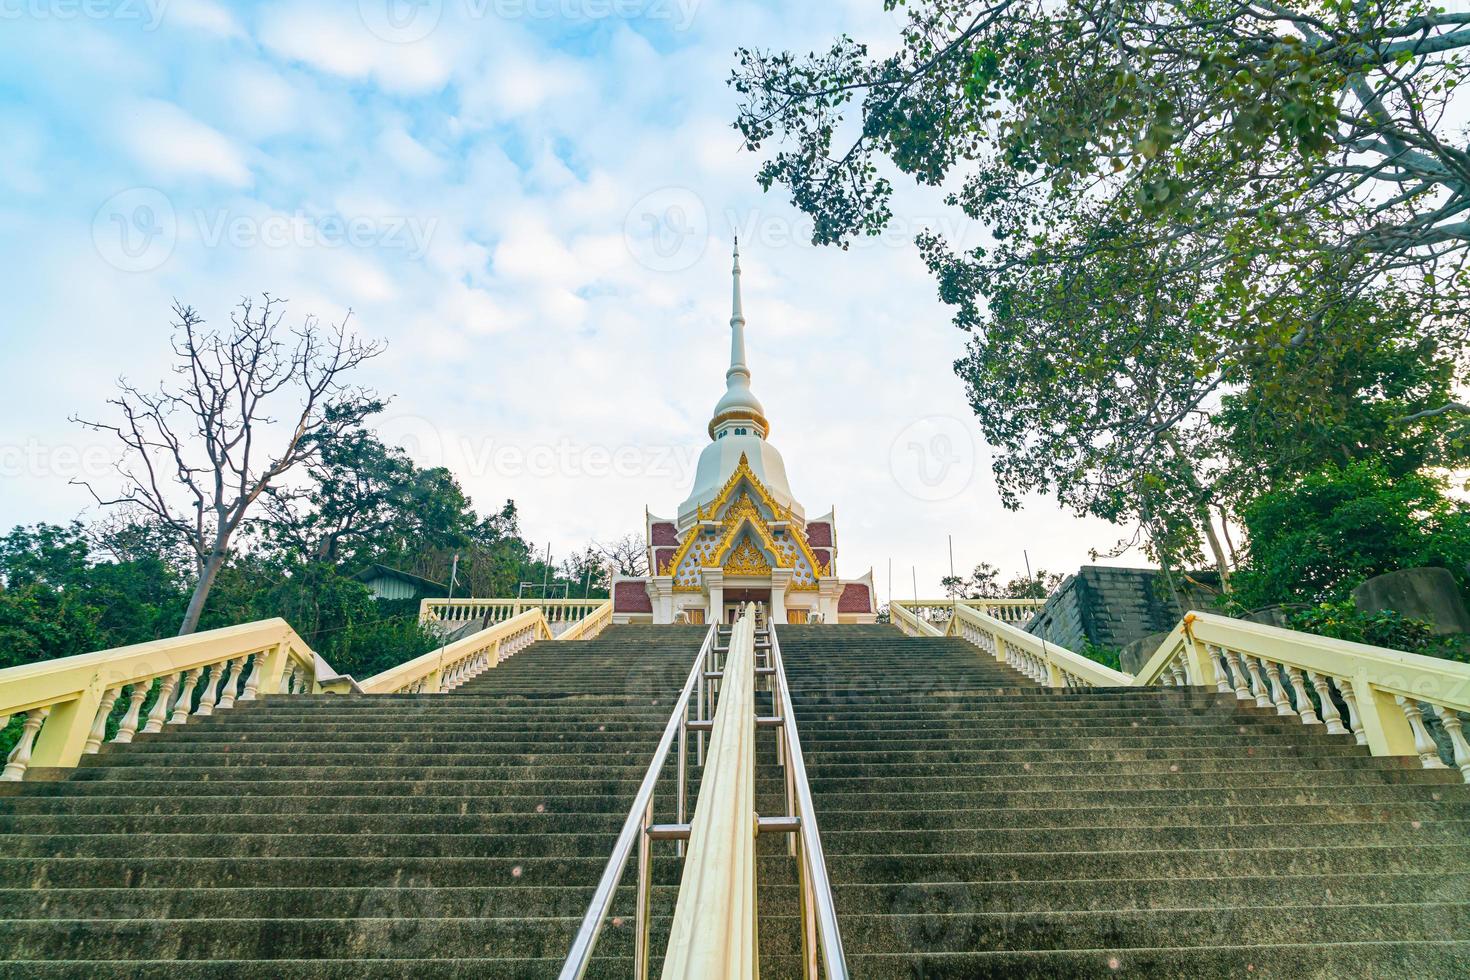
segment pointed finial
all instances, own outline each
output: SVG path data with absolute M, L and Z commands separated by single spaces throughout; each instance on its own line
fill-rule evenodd
M 738 239 L 736 235 L 733 253 L 732 282 L 732 309 L 731 324 L 734 328 L 737 323 L 743 327 L 745 320 L 743 314 L 743 308 L 740 284 L 741 269 L 739 260 Z M 740 356 L 739 360 L 743 363 L 743 337 L 742 339 Z

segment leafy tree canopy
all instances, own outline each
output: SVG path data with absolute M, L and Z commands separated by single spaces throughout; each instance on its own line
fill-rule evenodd
M 1250 563 L 1236 575 L 1236 601 L 1248 608 L 1283 602 L 1341 602 L 1353 588 L 1367 578 L 1402 568 L 1442 565 L 1464 585 L 1470 556 L 1470 511 L 1443 496 L 1442 485 L 1429 476 L 1413 473 L 1394 476 L 1379 462 L 1354 462 L 1342 467 L 1330 466 L 1311 474 L 1291 486 L 1264 494 L 1241 511 L 1251 542 Z
M 1470 17 L 1409 0 L 1256 4 L 1227 0 L 981 0 L 888 1 L 908 14 L 896 51 L 880 57 L 846 36 L 818 55 L 742 49 L 732 83 L 742 98 L 737 125 L 750 149 L 766 153 L 758 179 L 767 190 L 780 184 L 814 221 L 814 240 L 839 245 L 887 226 L 894 171 L 947 192 L 947 201 L 990 233 L 985 245 L 961 250 L 935 233 L 920 235 L 919 246 L 970 345 L 957 368 L 994 455 L 1001 496 L 1013 507 L 1027 491 L 1051 492 L 1076 510 L 1139 526 L 1158 558 L 1193 562 L 1206 546 L 1224 575 L 1229 559 L 1223 508 L 1259 489 L 1259 475 L 1297 476 L 1328 459 L 1360 459 L 1388 445 L 1404 466 L 1450 452 L 1465 408 L 1450 399 L 1464 349 L 1464 250 L 1470 239 L 1470 160 L 1445 122 L 1465 73 Z

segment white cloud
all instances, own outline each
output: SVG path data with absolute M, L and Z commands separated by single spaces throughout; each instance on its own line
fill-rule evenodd
M 160 180 L 196 177 L 211 178 L 236 187 L 247 186 L 251 181 L 250 169 L 241 150 L 217 130 L 201 122 L 176 105 L 156 99 L 138 101 L 120 112 L 114 124 L 119 139 L 136 160 L 148 170 L 151 179 Z
M 212 0 L 166 0 L 163 17 L 168 26 L 182 26 L 223 38 L 238 38 L 244 36 L 244 30 L 234 16 L 226 9 Z
M 1076 521 L 1045 500 L 1017 515 L 1000 509 L 953 360 L 963 348 L 906 233 L 844 251 L 812 248 L 783 193 L 761 194 L 730 123 L 735 97 L 725 84 L 733 46 L 752 42 L 809 51 L 845 29 L 877 39 L 892 23 L 872 0 L 827 4 L 702 2 L 687 33 L 610 20 L 584 30 L 559 23 L 465 18 L 466 5 L 446 2 L 440 28 L 412 43 L 392 44 L 367 31 L 354 1 L 296 0 L 259 9 L 213 0 L 178 8 L 190 32 L 37 34 L 26 62 L 29 101 L 74 130 L 113 132 L 186 218 L 171 259 L 153 274 L 129 275 L 104 265 L 89 235 L 97 203 L 139 177 L 113 153 L 73 159 L 62 130 L 19 131 L 21 152 L 0 165 L 0 183 L 28 177 L 39 200 L 7 199 L 0 259 L 22 288 L 7 311 L 0 385 L 20 408 L 0 422 L 0 447 L 30 433 L 53 434 L 67 413 L 99 406 L 114 372 L 125 367 L 140 382 L 164 375 L 167 303 L 175 295 L 220 321 L 238 296 L 267 288 L 291 299 L 291 319 L 312 311 L 335 320 L 350 306 L 361 332 L 390 342 L 389 354 L 364 369 L 363 381 L 395 397 L 384 430 L 420 446 L 422 463 L 451 460 L 467 490 L 482 507 L 517 498 L 528 537 L 553 540 L 556 554 L 638 527 L 645 505 L 668 514 L 686 494 L 690 475 L 679 468 L 703 447 L 706 416 L 723 388 L 728 331 L 730 224 L 742 228 L 751 367 L 796 491 L 811 513 L 838 506 L 845 575 L 894 565 L 906 592 L 910 564 L 928 593 L 947 570 L 946 535 L 954 533 L 959 567 L 985 559 L 1014 572 L 1026 547 L 1035 565 L 1074 567 L 1117 534 L 1096 522 Z M 260 221 L 305 214 L 433 222 L 425 251 L 290 242 L 276 247 L 209 245 L 186 219 L 196 207 Z M 951 499 L 929 503 L 909 496 L 890 468 L 889 447 L 907 424 L 934 414 L 956 419 L 980 462 L 970 482 Z M 622 237 L 633 204 L 662 188 L 689 188 L 707 209 L 709 238 L 687 266 L 664 272 L 641 264 Z M 668 450 L 672 465 L 598 477 L 571 470 L 516 472 L 486 464 L 485 444 L 552 448 L 562 444 Z M 67 518 L 87 503 L 64 479 L 0 479 L 0 523 Z M 75 366 L 64 389 L 46 388 L 36 370 L 59 322 L 96 363 Z M 894 201 L 900 220 L 951 214 L 932 194 L 903 189 Z M 114 116 L 99 90 L 131 107 Z M 78 269 L 88 274 L 89 290 L 74 289 Z
M 356 80 L 371 79 L 385 90 L 402 93 L 423 93 L 441 88 L 448 81 L 453 63 L 450 44 L 445 40 L 447 32 L 441 30 L 413 43 L 395 43 L 374 35 L 358 16 L 358 3 L 344 3 L 336 5 L 277 5 L 261 10 L 258 34 L 262 43 L 278 56 L 307 65 L 319 71 Z

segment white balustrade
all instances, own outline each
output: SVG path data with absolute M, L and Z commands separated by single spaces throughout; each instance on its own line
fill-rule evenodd
M 7 760 L 2 779 L 20 781 L 32 767 L 72 767 L 87 755 L 98 753 L 116 717 L 114 743 L 127 744 L 138 734 L 157 734 L 169 726 L 184 725 L 191 716 L 204 716 L 231 709 L 238 700 L 249 700 L 257 692 L 282 692 L 282 673 L 289 672 L 298 678 L 289 689 L 304 692 L 316 689 L 315 656 L 283 620 L 274 619 L 0 670 L 0 716 L 24 716 L 20 735 Z M 252 668 L 245 695 L 238 694 L 241 675 L 247 664 Z
M 1376 755 L 1415 755 L 1427 769 L 1455 768 L 1470 782 L 1470 754 L 1460 714 L 1470 710 L 1470 665 L 1354 643 L 1203 613 L 1189 613 L 1135 676 L 1110 669 L 980 610 L 977 601 L 952 604 L 951 617 L 941 632 L 926 616 L 934 603 L 891 602 L 890 620 L 910 636 L 955 635 L 1035 682 L 1051 687 L 1128 686 L 1191 686 L 1233 695 L 1238 702 L 1324 728 L 1327 734 L 1351 737 Z

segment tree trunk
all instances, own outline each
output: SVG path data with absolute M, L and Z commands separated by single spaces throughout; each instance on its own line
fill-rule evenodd
M 227 557 L 228 549 L 218 548 L 207 558 L 201 569 L 199 579 L 192 595 L 178 633 L 181 636 L 194 633 L 197 629 L 205 602 L 219 571 Z
M 1207 507 L 1201 509 L 1201 515 L 1204 533 L 1213 555 L 1220 580 L 1222 592 L 1227 594 L 1231 592 L 1229 562 L 1214 527 Z

